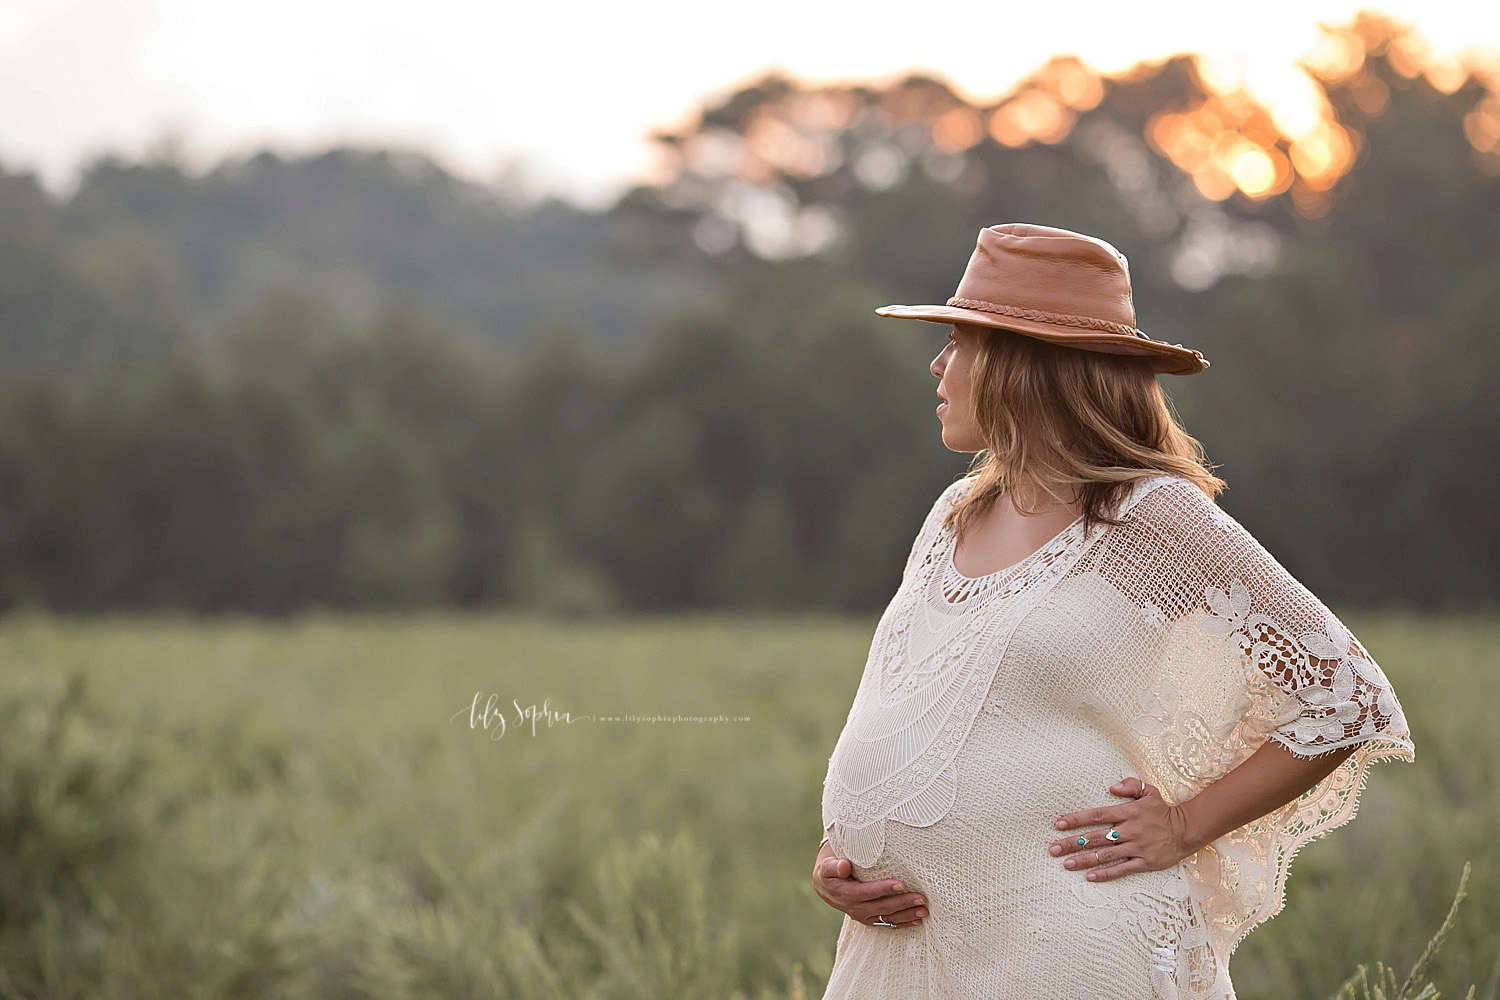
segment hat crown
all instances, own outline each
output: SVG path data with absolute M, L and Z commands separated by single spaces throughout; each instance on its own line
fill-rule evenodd
M 980 232 L 977 245 L 950 304 L 975 308 L 998 306 L 1135 327 L 1135 317 L 1128 266 L 1125 256 L 1104 240 L 1067 230 L 1029 224 L 1013 223 L 989 227 Z
M 982 230 L 956 294 L 946 305 L 889 305 L 876 310 L 878 315 L 1007 330 L 1070 348 L 1150 359 L 1152 371 L 1162 374 L 1195 374 L 1210 365 L 1199 351 L 1155 339 L 1136 327 L 1128 262 L 1122 253 L 1103 240 L 1061 228 L 1010 222 Z

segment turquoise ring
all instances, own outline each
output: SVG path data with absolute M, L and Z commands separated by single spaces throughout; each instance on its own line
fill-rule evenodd
M 1078 846 L 1085 846 L 1087 842 L 1087 837 L 1079 837 L 1076 842 Z
M 1105 839 L 1106 839 L 1112 842 L 1116 842 L 1120 840 L 1120 835 L 1118 830 L 1112 829 L 1105 835 Z

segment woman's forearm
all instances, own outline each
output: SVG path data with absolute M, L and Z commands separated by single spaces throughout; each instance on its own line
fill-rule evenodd
M 1246 760 L 1193 797 L 1179 804 L 1185 824 L 1185 835 L 1192 850 L 1196 851 L 1228 833 L 1274 811 L 1308 790 L 1338 767 L 1355 749 L 1352 745 L 1314 758 L 1298 757 L 1274 739 L 1269 740 Z

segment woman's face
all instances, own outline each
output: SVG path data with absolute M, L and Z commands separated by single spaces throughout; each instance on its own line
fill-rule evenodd
M 940 381 L 936 393 L 943 402 L 937 408 L 937 414 L 942 424 L 942 440 L 946 447 L 955 452 L 974 453 L 986 447 L 974 417 L 971 381 L 971 369 L 978 350 L 978 338 L 986 334 L 965 325 L 957 324 L 950 328 L 948 342 L 930 365 L 930 370 Z

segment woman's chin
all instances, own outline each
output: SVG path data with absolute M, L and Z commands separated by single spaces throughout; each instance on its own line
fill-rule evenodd
M 974 453 L 985 447 L 982 442 L 976 442 L 962 434 L 954 431 L 945 426 L 941 436 L 944 446 L 951 451 L 958 453 Z

